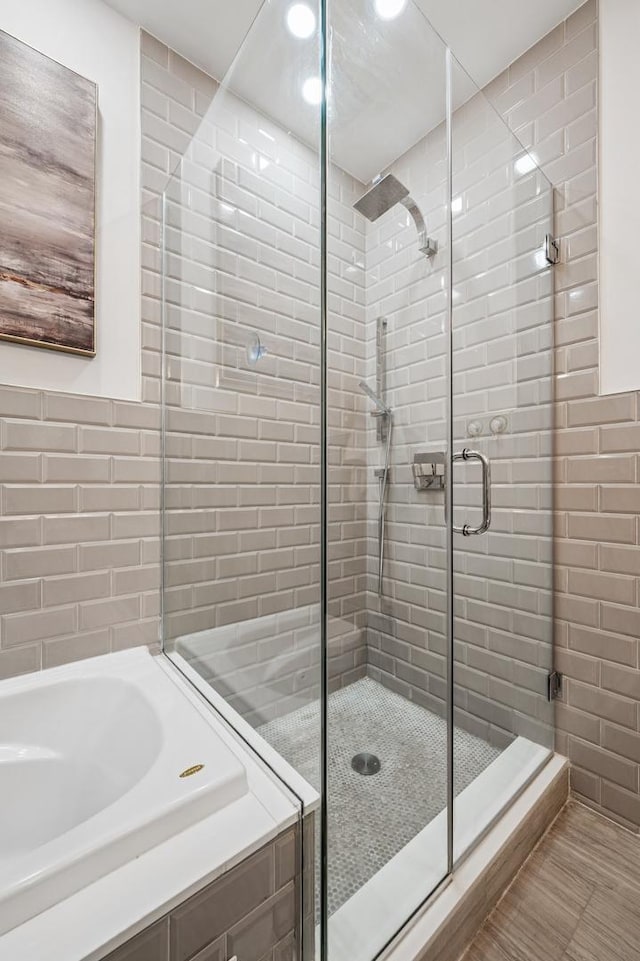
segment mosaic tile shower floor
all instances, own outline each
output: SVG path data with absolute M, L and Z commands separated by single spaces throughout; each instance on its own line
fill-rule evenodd
M 446 721 L 368 678 L 364 678 L 329 696 L 329 909 L 332 914 L 444 808 L 446 799 Z M 259 732 L 313 787 L 320 787 L 319 760 L 320 708 L 319 701 L 258 727 Z M 455 780 L 456 794 L 467 787 L 501 752 L 483 740 L 456 727 L 454 737 L 456 763 Z M 379 773 L 369 776 L 358 774 L 351 767 L 352 756 L 363 751 L 377 755 L 382 765 Z

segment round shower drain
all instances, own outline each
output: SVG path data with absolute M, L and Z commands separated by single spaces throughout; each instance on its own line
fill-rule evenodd
M 379 758 L 371 753 L 364 752 L 355 755 L 352 759 L 351 764 L 352 768 L 358 773 L 364 775 L 374 775 L 380 771 L 381 765 Z

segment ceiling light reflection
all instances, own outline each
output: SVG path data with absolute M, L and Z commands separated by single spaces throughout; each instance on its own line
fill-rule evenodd
M 308 39 L 313 33 L 316 26 L 316 19 L 314 13 L 308 5 L 303 3 L 294 3 L 289 8 L 287 12 L 286 19 L 287 26 L 292 35 L 301 39 Z
M 314 76 L 308 78 L 305 81 L 302 88 L 302 94 L 304 99 L 311 105 L 317 105 L 321 103 L 322 99 L 322 85 L 320 77 Z
M 514 168 L 516 173 L 520 175 L 524 175 L 533 171 L 536 167 L 536 163 L 533 157 L 527 153 L 518 158 L 515 162 Z
M 399 16 L 405 8 L 407 0 L 375 0 L 375 9 L 377 14 L 380 19 L 387 20 L 391 20 Z

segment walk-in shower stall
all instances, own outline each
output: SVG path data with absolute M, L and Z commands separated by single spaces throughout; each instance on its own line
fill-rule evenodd
M 228 74 L 220 83 L 168 185 L 154 233 L 162 250 L 164 462 L 163 624 L 165 649 L 302 801 L 308 816 L 303 855 L 307 872 L 304 957 L 368 961 L 379 954 L 539 770 L 552 751 L 552 458 L 553 210 L 551 185 L 504 123 L 487 92 L 479 91 L 411 0 L 265 0 Z

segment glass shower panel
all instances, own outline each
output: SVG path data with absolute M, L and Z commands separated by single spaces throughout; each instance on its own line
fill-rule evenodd
M 548 757 L 553 744 L 553 708 L 547 697 L 552 661 L 552 589 L 553 277 L 545 252 L 546 237 L 553 234 L 553 191 L 530 153 L 516 140 L 492 105 L 454 61 L 452 68 L 452 368 L 454 460 L 453 466 L 454 658 L 455 725 L 454 743 L 455 857 L 459 857 L 513 798 Z
M 319 544 L 320 425 L 320 110 L 315 89 L 321 51 L 318 3 L 307 3 L 304 23 L 290 22 L 288 2 L 264 3 L 226 77 L 202 109 L 202 119 L 165 192 L 164 257 L 164 641 L 166 651 L 258 750 L 267 742 L 315 788 L 319 790 L 320 708 Z M 300 753 L 292 746 L 290 715 L 299 709 L 308 712 L 308 740 Z M 279 774 L 288 779 L 288 764 L 273 763 Z
M 398 4 L 395 18 L 382 16 L 388 7 L 365 0 L 333 0 L 328 7 L 328 111 L 327 228 L 328 510 L 326 772 L 328 957 L 367 961 L 378 954 L 447 873 L 447 659 L 445 611 L 445 522 L 442 502 L 427 505 L 414 488 L 411 464 L 414 452 L 446 440 L 446 345 L 448 260 L 447 201 L 446 50 L 414 3 Z

